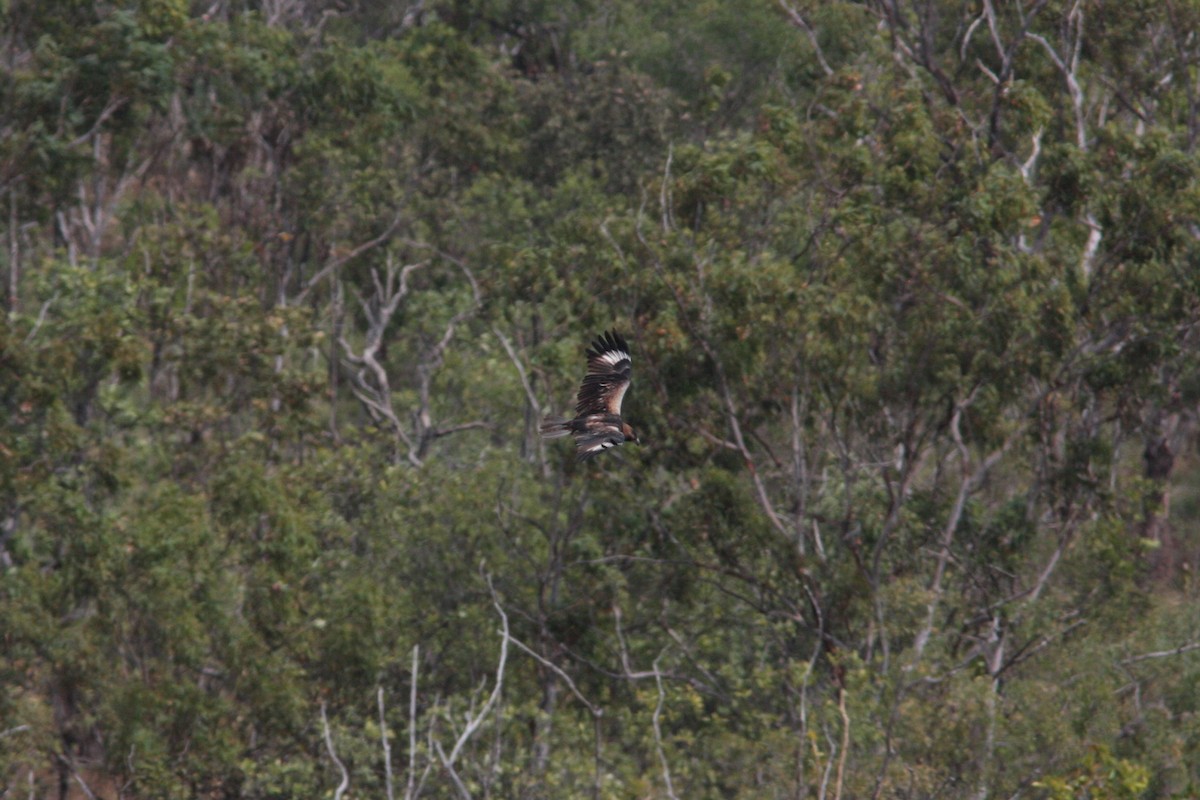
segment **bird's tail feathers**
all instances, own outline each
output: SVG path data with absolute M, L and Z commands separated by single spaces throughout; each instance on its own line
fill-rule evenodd
M 541 425 L 540 430 L 543 437 L 549 439 L 565 437 L 570 434 L 569 420 L 554 418 L 547 418 Z

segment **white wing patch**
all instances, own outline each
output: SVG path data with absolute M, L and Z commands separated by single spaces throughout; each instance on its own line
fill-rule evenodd
M 598 359 L 613 368 L 622 361 L 631 361 L 629 354 L 621 350 L 609 350 L 599 355 Z

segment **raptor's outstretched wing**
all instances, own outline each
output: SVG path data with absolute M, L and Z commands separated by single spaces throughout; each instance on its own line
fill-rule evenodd
M 577 415 L 600 414 L 620 415 L 622 400 L 631 383 L 631 360 L 627 343 L 619 334 L 607 331 L 598 338 L 587 351 L 588 363 L 588 373 L 584 378 L 578 393 L 576 411 Z

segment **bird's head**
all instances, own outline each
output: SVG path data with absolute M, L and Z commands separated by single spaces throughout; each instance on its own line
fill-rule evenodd
M 622 432 L 626 440 L 627 441 L 631 441 L 636 444 L 641 444 L 640 440 L 632 427 L 627 423 L 622 422 Z

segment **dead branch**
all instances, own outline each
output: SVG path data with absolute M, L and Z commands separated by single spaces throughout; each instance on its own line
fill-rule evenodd
M 393 407 L 391 384 L 386 370 L 376 357 L 383 343 L 383 337 L 402 300 L 409 294 L 408 277 L 416 270 L 427 266 L 427 262 L 419 262 L 399 267 L 389 258 L 382 280 L 378 270 L 372 269 L 371 275 L 376 294 L 368 300 L 355 293 L 367 321 L 367 331 L 361 352 L 357 353 L 344 335 L 338 338 L 347 362 L 360 368 L 351 374 L 352 390 L 374 419 L 386 421 L 393 433 L 408 449 L 408 459 L 415 466 L 421 466 L 417 450 Z
M 664 653 L 660 653 L 653 663 L 653 674 L 655 678 L 658 697 L 655 709 L 652 715 L 652 727 L 654 732 L 656 748 L 660 763 L 667 795 L 672 800 L 679 800 L 675 793 L 669 763 L 664 750 L 662 733 L 660 721 L 663 707 L 665 703 L 665 693 L 662 682 L 662 674 L 659 668 L 659 663 Z
M 835 73 L 826 60 L 814 30 L 794 6 L 786 0 L 779 0 L 779 4 L 792 24 L 804 32 L 814 50 L 818 61 L 826 76 L 831 76 Z
M 387 800 L 394 800 L 394 786 L 390 744 L 387 732 L 387 725 L 385 712 L 384 689 L 380 685 L 377 689 L 377 702 L 379 718 L 381 746 L 384 756 L 385 778 L 385 788 Z
M 329 275 L 335 272 L 347 263 L 366 252 L 387 242 L 399 227 L 403 219 L 403 211 L 398 211 L 382 234 L 360 244 L 341 255 L 330 260 L 309 279 L 301 290 L 292 300 L 292 305 L 301 305 L 312 290 Z
M 959 488 L 954 504 L 943 528 L 938 557 L 930 589 L 931 594 L 924 623 L 913 644 L 913 657 L 908 669 L 914 668 L 921 660 L 924 650 L 935 627 L 935 613 L 941 600 L 943 580 L 951 557 L 951 547 L 965 508 L 967 499 L 977 490 L 991 470 L 1009 449 L 1023 428 L 1017 426 L 1001 444 L 976 465 L 972 465 L 971 455 L 962 437 L 960 429 L 962 414 L 973 402 L 976 393 L 974 389 L 964 400 L 956 403 L 949 427 L 952 439 L 959 453 L 961 475 Z
M 527 371 L 511 342 L 495 324 L 491 327 L 512 362 L 517 372 L 530 409 L 533 413 L 534 429 L 531 433 L 539 463 L 541 464 L 544 477 L 550 477 L 549 467 L 546 460 L 544 441 L 535 428 L 543 416 L 542 406 L 537 397 Z
M 417 367 L 419 408 L 412 414 L 415 422 L 417 451 L 409 456 L 420 460 L 426 454 L 429 444 L 440 435 L 432 423 L 431 406 L 431 388 L 433 376 L 444 362 L 445 352 L 460 325 L 475 314 L 482 305 L 481 291 L 471 269 L 459 259 L 442 254 L 459 266 L 471 289 L 472 302 L 469 307 L 457 313 L 448 321 L 441 337 L 424 355 Z M 468 424 L 458 429 L 484 426 L 481 422 Z
M 465 726 L 448 755 L 438 740 L 433 740 L 434 749 L 464 800 L 470 800 L 471 795 L 455 769 L 454 765 L 466 745 L 475 734 L 497 703 L 502 690 L 508 653 L 508 645 L 511 640 L 508 618 L 500 604 L 496 602 L 494 588 L 490 576 L 485 576 L 487 584 L 493 595 L 493 604 L 501 619 L 501 646 L 493 690 L 487 700 L 477 713 L 469 717 Z
M 404 798 L 408 800 L 415 800 L 432 766 L 432 761 L 428 759 L 419 783 L 416 778 L 417 726 L 417 710 L 419 659 L 419 645 L 414 645 L 412 655 L 408 737 L 409 741 L 408 773 Z M 432 726 L 430 731 L 432 735 Z
M 572 693 L 589 711 L 595 717 L 603 717 L 603 710 L 595 705 L 584 696 L 570 676 L 560 667 L 539 654 L 527 645 L 514 637 L 510 637 L 509 641 L 530 656 L 562 678 Z
M 1191 642 L 1179 646 L 1170 650 L 1151 652 L 1123 659 L 1120 663 L 1126 665 L 1143 661 L 1155 659 L 1167 658 L 1198 650 L 1200 650 L 1200 642 Z
M 320 706 L 321 718 L 323 729 L 324 739 L 329 755 L 341 773 L 341 780 L 334 793 L 334 800 L 340 800 L 349 785 L 349 774 L 345 766 L 336 753 L 332 739 L 331 732 L 326 713 L 326 704 L 323 700 Z

